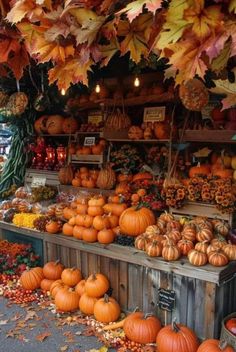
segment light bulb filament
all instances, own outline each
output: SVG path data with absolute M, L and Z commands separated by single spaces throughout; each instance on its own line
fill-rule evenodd
M 99 84 L 97 84 L 95 88 L 95 92 L 98 93 L 100 93 L 101 89 Z
M 140 81 L 138 77 L 136 77 L 134 81 L 134 85 L 135 87 L 139 87 L 140 85 Z
M 65 96 L 66 92 L 66 91 L 63 87 L 61 90 L 61 95 L 64 96 Z

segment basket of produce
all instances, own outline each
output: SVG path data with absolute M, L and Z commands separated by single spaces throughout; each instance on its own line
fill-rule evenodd
M 221 333 L 220 340 L 224 340 L 225 341 L 235 349 L 236 349 L 236 312 L 234 312 L 224 318 L 222 322 Z

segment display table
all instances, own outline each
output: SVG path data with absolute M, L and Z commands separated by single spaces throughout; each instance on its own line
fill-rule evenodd
M 102 245 L 97 243 L 91 244 L 63 235 L 52 235 L 31 230 L 19 228 L 11 224 L 0 222 L 3 238 L 7 238 L 7 232 L 15 233 L 22 236 L 27 240 L 36 240 L 41 241 L 43 248 L 43 256 L 45 262 L 58 259 L 66 266 L 70 267 L 77 266 L 81 268 L 84 277 L 95 272 L 101 272 L 107 275 L 110 281 L 114 296 L 119 302 L 123 310 L 131 311 L 138 307 L 146 312 L 153 312 L 161 318 L 163 324 L 171 321 L 174 316 L 178 321 L 194 329 L 200 339 L 218 337 L 220 332 L 222 318 L 228 314 L 236 310 L 236 302 L 235 298 L 236 290 L 236 263 L 232 262 L 227 266 L 218 268 L 208 265 L 201 267 L 193 267 L 185 258 L 175 262 L 167 262 L 161 258 L 150 258 L 143 252 L 131 247 L 124 247 L 116 244 Z M 175 291 L 176 297 L 176 304 L 173 311 L 169 312 L 158 307 L 158 288 L 167 288 Z

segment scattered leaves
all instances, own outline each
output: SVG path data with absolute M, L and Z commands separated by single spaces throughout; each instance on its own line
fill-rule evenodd
M 0 325 L 6 325 L 9 321 L 10 320 L 0 320 Z
M 47 338 L 52 335 L 51 332 L 45 331 L 47 332 L 44 332 L 40 334 L 35 337 L 36 340 L 42 342 Z
M 161 8 L 162 0 L 135 0 L 137 1 L 133 1 L 129 4 L 123 9 L 119 12 L 117 13 L 120 14 L 125 13 L 127 16 L 130 22 L 132 22 L 135 18 L 141 14 L 144 8 L 144 7 L 148 9 L 148 11 L 155 13 L 157 9 Z
M 60 347 L 60 351 L 63 352 L 67 351 L 69 346 L 67 345 L 63 345 L 65 346 Z

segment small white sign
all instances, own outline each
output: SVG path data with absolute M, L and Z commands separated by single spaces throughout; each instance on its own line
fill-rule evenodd
M 36 176 L 35 175 L 32 179 L 31 187 L 34 188 L 41 186 L 45 186 L 46 182 L 46 177 Z
M 158 107 L 150 107 L 144 108 L 144 122 L 149 122 L 164 121 L 165 119 L 165 106 L 162 106 Z
M 85 137 L 84 142 L 84 146 L 91 146 L 95 145 L 95 137 Z

